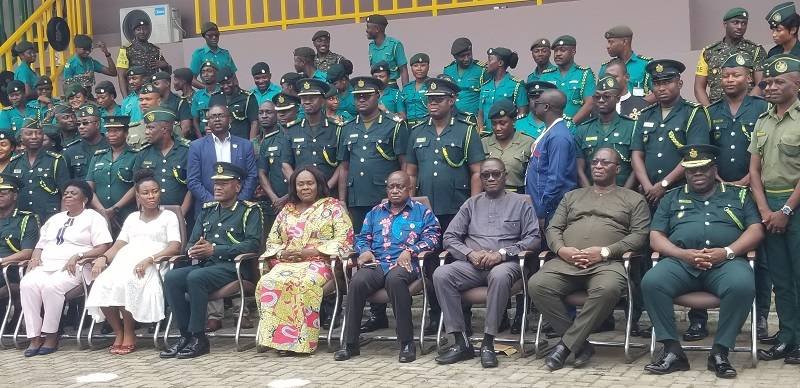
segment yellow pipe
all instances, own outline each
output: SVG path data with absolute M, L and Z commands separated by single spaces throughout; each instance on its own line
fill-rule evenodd
M 264 0 L 262 1 L 263 11 L 263 21 L 264 23 L 268 23 L 270 21 L 269 18 L 269 0 Z
M 215 0 L 211 0 L 209 1 L 209 5 L 210 21 L 217 23 L 217 1 Z
M 360 22 L 360 0 L 356 0 L 354 3 L 354 10 L 355 22 L 358 23 Z
M 200 0 L 194 0 L 194 12 L 195 20 L 196 34 L 200 34 L 201 30 L 202 18 L 202 11 L 201 7 Z
M 323 7 L 322 0 L 317 0 L 316 9 L 316 16 L 318 17 L 323 16 L 324 12 L 323 11 Z
M 285 30 L 287 29 L 287 25 L 286 23 L 287 19 L 286 8 L 286 0 L 280 0 L 280 15 L 281 27 L 284 31 Z
M 92 7 L 91 0 L 85 0 L 86 8 L 86 14 L 87 28 L 86 30 L 88 35 L 93 35 L 93 22 Z
M 83 23 L 84 19 L 82 15 L 82 8 L 79 4 L 79 0 L 73 0 L 73 4 L 75 8 L 76 12 L 76 26 L 79 34 L 83 34 L 85 32 Z
M 236 24 L 235 19 L 234 0 L 228 0 L 228 19 L 229 21 L 228 25 L 234 25 Z
M 298 15 L 300 20 L 305 19 L 305 4 L 304 0 L 298 0 Z
M 251 0 L 246 0 L 245 4 L 246 20 L 247 25 L 251 25 L 253 24 L 251 11 L 252 9 L 251 4 Z M 233 10 L 230 11 L 233 12 Z

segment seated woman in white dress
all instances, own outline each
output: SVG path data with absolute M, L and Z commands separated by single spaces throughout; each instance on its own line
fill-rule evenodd
M 150 169 L 136 171 L 134 191 L 140 210 L 129 215 L 124 222 L 119 235 L 113 246 L 94 262 L 92 272 L 96 277 L 87 301 L 89 312 L 97 322 L 107 319 L 116 336 L 114 343 L 108 350 L 113 354 L 125 355 L 135 350 L 135 322 L 148 323 L 157 322 L 165 317 L 163 291 L 153 262 L 156 257 L 179 255 L 181 243 L 179 224 L 177 215 L 171 211 L 159 208 L 161 188 Z
M 72 180 L 67 182 L 63 190 L 62 206 L 65 210 L 50 217 L 41 229 L 40 237 L 27 266 L 27 272 L 20 282 L 20 296 L 25 322 L 26 335 L 32 341 L 23 354 L 27 357 L 49 354 L 55 352 L 58 346 L 58 332 L 66 293 L 81 284 L 84 276 L 77 270 L 77 262 L 84 257 L 95 257 L 106 251 L 113 241 L 104 217 L 92 209 L 86 209 L 86 204 L 91 201 L 93 194 L 91 188 L 85 181 Z

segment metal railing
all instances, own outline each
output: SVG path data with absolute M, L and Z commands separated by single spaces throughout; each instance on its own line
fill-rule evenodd
M 92 15 L 91 0 L 44 0 L 40 6 L 30 15 L 0 47 L 0 68 L 12 71 L 18 59 L 12 55 L 12 49 L 19 41 L 24 40 L 31 41 L 38 52 L 37 62 L 32 66 L 37 74 L 50 76 L 53 81 L 54 95 L 58 95 L 59 84 L 57 80 L 63 70 L 63 66 L 68 58 L 74 53 L 74 46 L 70 44 L 64 52 L 57 52 L 48 43 L 46 31 L 48 22 L 55 16 L 64 18 L 69 26 L 71 36 L 78 34 L 92 34 Z
M 202 23 L 207 20 L 217 23 L 221 31 L 235 31 L 273 27 L 284 29 L 291 25 L 350 20 L 356 23 L 372 13 L 380 13 L 384 15 L 392 15 L 422 13 L 429 13 L 434 16 L 444 11 L 474 7 L 501 6 L 509 4 L 527 3 L 541 5 L 544 0 L 254 0 L 229 0 L 225 1 L 211 0 L 195 0 L 195 23 L 196 31 L 199 35 Z

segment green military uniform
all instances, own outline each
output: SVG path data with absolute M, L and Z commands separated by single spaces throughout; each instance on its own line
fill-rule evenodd
M 389 64 L 389 79 L 393 81 L 400 77 L 399 69 L 408 63 L 402 42 L 395 38 L 386 35 L 384 40 L 379 47 L 374 40 L 370 41 L 368 48 L 369 64 L 372 66 L 379 62 L 384 61 Z M 383 15 L 369 15 L 365 20 L 366 23 L 378 24 L 385 28 L 388 24 L 387 20 Z
M 28 112 L 23 101 L 20 107 L 11 106 L 3 107 L 0 111 L 0 129 L 9 129 L 16 137 L 18 132 L 22 127 L 23 123 L 28 116 Z M 13 80 L 6 85 L 6 93 L 9 94 L 14 92 L 25 94 L 25 86 L 22 81 Z
M 679 96 L 666 117 L 662 117 L 662 110 L 659 104 L 652 105 L 644 109 L 637 120 L 635 132 L 631 146 L 631 150 L 644 152 L 645 166 L 650 183 L 656 184 L 664 179 L 678 164 L 681 158 L 678 149 L 687 144 L 708 144 L 710 121 L 707 110 L 697 103 L 687 101 Z M 679 62 L 671 60 L 657 60 L 648 65 L 648 69 L 655 81 L 677 77 L 686 67 Z
M 488 113 L 495 101 L 504 98 L 510 99 L 519 108 L 528 106 L 528 97 L 525 91 L 525 83 L 508 73 L 499 82 L 494 80 L 491 76 L 488 79 L 481 87 L 479 100 L 479 107 L 483 114 L 484 123 L 489 123 L 489 118 Z M 488 49 L 487 54 L 497 56 L 506 62 L 507 64 L 512 53 L 509 49 L 501 47 Z M 489 125 L 484 124 L 486 128 Z M 487 133 L 490 131 L 485 129 Z
M 627 73 L 629 78 L 628 83 L 628 92 L 638 96 L 643 96 L 648 94 L 652 88 L 652 80 L 649 74 L 646 70 L 646 67 L 654 58 L 645 56 L 632 52 L 630 57 L 625 63 Z M 621 25 L 610 28 L 604 35 L 605 39 L 620 38 L 627 38 L 632 39 L 633 35 L 633 31 L 627 26 Z M 617 58 L 613 58 L 602 64 L 597 75 L 602 77 L 606 72 L 607 63 Z M 641 93 L 634 93 L 635 90 Z
M 39 239 L 39 234 L 40 222 L 34 214 L 28 211 L 15 209 L 8 217 L 0 218 L 0 236 L 2 236 L 2 241 L 0 241 L 0 259 L 5 258 L 25 249 L 34 249 Z M 22 183 L 16 176 L 9 174 L 0 174 L 0 190 L 10 190 L 19 191 Z M 16 284 L 19 280 L 19 276 L 16 270 L 8 271 L 9 281 Z M 0 276 L 0 287 L 5 286 L 5 280 Z
M 545 123 L 536 119 L 532 113 L 529 113 L 524 116 L 520 118 L 515 121 L 515 130 L 522 133 L 527 135 L 533 138 L 537 138 L 545 128 Z
M 400 109 L 400 91 L 395 81 L 384 86 L 381 91 L 380 104 L 386 112 L 398 113 Z M 385 72 L 389 75 L 389 66 L 387 62 L 381 61 L 371 67 L 371 73 L 374 77 L 376 73 Z
M 298 168 L 302 166 L 309 165 L 316 167 L 322 172 L 326 180 L 331 178 L 338 164 L 336 161 L 336 153 L 340 135 L 339 137 L 340 128 L 326 118 L 325 117 L 318 127 L 314 128 L 308 123 L 307 119 L 296 121 L 287 125 L 287 133 L 290 143 L 290 164 Z
M 452 117 L 448 126 L 439 134 L 431 118 L 411 129 L 406 154 L 406 164 L 416 165 L 418 169 L 416 184 L 416 195 L 429 197 L 432 209 L 437 216 L 453 216 L 471 194 L 471 173 L 468 165 L 480 162 L 486 158 L 475 125 Z M 446 80 L 440 79 L 429 79 L 428 84 L 428 95 L 455 95 L 458 91 L 458 86 Z
M 199 334 L 204 332 L 207 315 L 208 296 L 214 291 L 237 279 L 236 264 L 232 261 L 238 254 L 258 252 L 264 232 L 260 209 L 256 204 L 238 200 L 229 208 L 223 207 L 219 202 L 213 201 L 204 204 L 191 233 L 187 247 L 192 247 L 197 243 L 201 236 L 214 246 L 214 253 L 197 264 L 168 271 L 164 280 L 165 297 L 173 311 L 176 323 L 182 335 Z M 211 179 L 241 179 L 246 173 L 240 168 L 229 163 L 216 163 L 216 174 Z M 244 265 L 241 270 L 246 278 L 251 279 L 253 275 Z M 186 298 L 188 292 L 188 303 Z
M 779 116 L 774 106 L 760 116 L 756 123 L 748 151 L 761 159 L 761 179 L 765 192 L 767 203 L 771 211 L 781 211 L 789 215 L 789 221 L 784 234 L 767 233 L 764 245 L 769 264 L 769 271 L 772 279 L 775 295 L 775 300 L 780 326 L 779 343 L 794 345 L 800 344 L 800 305 L 798 297 L 800 293 L 797 282 L 800 277 L 800 268 L 797 264 L 797 252 L 800 252 L 800 217 L 796 209 L 792 209 L 785 205 L 800 180 L 800 114 L 800 102 L 796 99 L 783 116 Z M 765 77 L 772 77 L 787 73 L 800 71 L 800 64 L 797 57 L 783 54 L 768 59 L 763 68 Z
M 791 28 L 795 27 L 796 18 L 798 17 L 795 5 L 793 1 L 781 3 L 772 8 L 765 18 L 769 25 L 770 29 L 774 29 L 782 25 L 786 30 L 791 30 Z M 767 53 L 766 58 L 771 58 L 776 55 L 780 54 L 784 54 L 784 46 L 779 44 L 772 47 Z M 800 57 L 800 41 L 795 40 L 795 43 L 787 54 L 790 54 L 797 57 Z M 761 67 L 766 68 L 769 63 L 767 62 L 763 62 Z
M 531 149 L 534 142 L 534 139 L 528 135 L 516 130 L 505 146 L 501 145 L 495 135 L 482 138 L 481 140 L 485 156 L 499 159 L 503 161 L 505 165 L 506 175 L 506 189 L 518 193 L 524 193 L 524 188 L 525 184 L 524 179 L 528 161 L 531 156 Z M 489 113 L 490 119 L 498 119 L 504 117 L 508 117 L 513 121 L 516 115 L 516 108 L 510 100 L 506 99 L 501 99 L 492 106 Z
M 406 123 L 392 115 L 381 112 L 373 122 L 366 123 L 360 115 L 347 123 L 341 128 L 340 141 L 337 152 L 337 161 L 348 161 L 347 196 L 347 203 L 355 230 L 359 230 L 364 218 L 369 211 L 385 197 L 386 189 L 386 180 L 389 174 L 402 168 L 398 156 L 406 154 L 409 132 Z M 357 77 L 350 81 L 354 94 L 371 93 L 379 93 L 382 85 L 380 80 L 369 77 Z
M 28 151 L 13 156 L 5 170 L 22 180 L 23 185 L 18 198 L 18 207 L 23 210 L 30 211 L 36 214 L 43 223 L 52 215 L 58 213 L 61 206 L 61 191 L 64 185 L 69 179 L 69 170 L 64 158 L 59 154 L 49 150 L 39 150 L 34 163 L 29 163 Z
M 557 71 L 557 66 L 556 66 L 548 60 L 548 63 L 542 71 L 539 71 L 538 68 L 534 68 L 534 71 L 530 73 L 527 77 L 526 82 L 528 83 L 540 80 L 541 74 L 546 70 L 556 69 Z M 537 40 L 533 42 L 530 48 L 531 52 L 536 48 L 543 47 L 550 48 L 551 44 L 548 39 L 542 38 Z
M 333 93 L 339 98 L 339 106 L 335 114 L 341 116 L 346 121 L 358 114 L 352 93 L 352 88 L 348 85 L 344 91 L 340 92 L 334 87 L 331 88 Z M 327 74 L 327 81 L 332 87 L 335 82 L 342 80 L 346 80 L 349 75 L 347 69 L 341 64 L 336 64 L 331 66 Z M 327 95 L 326 98 L 333 97 Z
M 94 183 L 95 193 L 102 206 L 107 209 L 116 204 L 129 190 L 133 185 L 134 166 L 136 159 L 137 152 L 128 147 L 120 154 L 115 159 L 111 147 L 97 150 L 91 160 L 86 177 L 87 181 Z M 130 213 L 135 210 L 135 201 L 132 201 L 129 205 L 117 211 L 117 221 L 121 225 Z
M 748 174 L 749 170 L 750 154 L 747 150 L 751 140 L 751 135 L 758 117 L 768 109 L 768 103 L 760 97 L 745 95 L 744 99 L 735 114 L 731 112 L 729 103 L 726 98 L 722 98 L 708 107 L 712 132 L 711 143 L 720 148 L 720 158 L 721 163 L 718 167 L 718 174 L 723 181 L 730 182 L 738 181 Z M 730 55 L 721 66 L 726 67 L 736 67 L 741 66 L 751 70 L 753 66 L 751 59 L 740 53 Z
M 182 205 L 187 191 L 187 166 L 189 142 L 183 139 L 175 139 L 172 148 L 164 155 L 156 145 L 148 144 L 140 149 L 135 158 L 133 171 L 145 168 L 152 170 L 155 178 L 161 186 L 161 205 Z M 175 118 L 173 113 L 165 110 L 155 109 L 146 113 L 144 119 L 147 123 L 160 121 L 174 122 Z
M 544 70 L 539 79 L 539 80 L 553 83 L 560 90 L 566 95 L 566 104 L 563 114 L 571 120 L 584 104 L 584 99 L 594 94 L 596 81 L 594 73 L 589 67 L 582 66 L 572 63 L 567 71 L 562 74 L 560 68 L 556 67 L 551 70 Z M 551 48 L 555 48 L 561 46 L 575 46 L 576 42 L 574 37 L 566 35 L 558 38 L 553 42 Z
M 701 290 L 707 290 L 721 298 L 719 324 L 714 343 L 732 350 L 736 343 L 736 337 L 749 313 L 754 295 L 754 282 L 753 271 L 744 256 L 746 252 L 738 252 L 738 256 L 721 261 L 708 270 L 702 270 L 675 257 L 665 257 L 646 274 L 642 282 L 645 305 L 654 324 L 656 340 L 679 340 L 674 323 L 673 298 L 686 293 Z M 750 226 L 761 222 L 761 217 L 747 188 L 718 183 L 712 195 L 705 198 L 691 191 L 688 185 L 680 186 L 669 191 L 660 202 L 651 222 L 651 230 L 664 233 L 674 245 L 684 249 L 695 249 L 728 247 L 742 236 L 743 232 Z M 713 145 L 685 146 L 682 165 L 687 168 L 703 167 L 712 161 L 717 150 Z
M 86 140 L 81 138 L 79 141 L 71 143 L 64 147 L 62 154 L 69 168 L 71 178 L 83 180 L 87 174 L 90 161 L 97 151 L 109 148 L 109 144 L 104 136 L 100 133 L 98 142 L 94 144 L 89 144 Z M 95 106 L 87 104 L 80 108 L 77 114 L 78 118 L 92 117 L 99 120 L 99 111 Z
M 404 85 L 400 93 L 400 100 L 398 105 L 399 113 L 405 113 L 409 125 L 415 125 L 424 120 L 428 114 L 425 81 L 419 84 L 417 80 L 413 80 Z M 410 60 L 410 64 L 419 63 L 424 63 L 429 64 L 430 60 L 427 54 L 420 53 L 413 56 Z
M 139 120 L 135 120 L 134 117 L 129 115 L 130 119 L 130 125 L 126 141 L 133 149 L 139 149 L 145 146 L 149 141 L 145 135 L 146 121 L 141 118 L 142 114 L 140 112 L 139 116 Z M 157 94 L 159 93 L 153 84 L 146 84 L 140 89 L 139 94 Z M 137 107 L 137 111 L 141 112 L 141 109 Z M 176 112 L 172 111 L 173 115 Z
M 209 107 L 219 103 L 227 106 L 231 114 L 232 118 L 230 125 L 230 134 L 246 139 L 250 139 L 250 129 L 252 121 L 257 121 L 258 111 L 258 104 L 255 97 L 248 91 L 239 88 L 233 95 L 225 95 L 221 90 L 211 95 L 209 103 Z M 217 74 L 217 79 L 220 83 L 228 80 L 236 76 L 224 67 Z
M 455 107 L 460 112 L 474 115 L 478 112 L 480 101 L 480 93 L 481 87 L 487 79 L 486 67 L 486 63 L 481 61 L 474 60 L 467 68 L 463 68 L 455 61 L 452 62 L 443 69 L 443 73 L 451 78 L 459 87 L 460 91 L 456 99 Z M 455 40 L 451 47 L 451 53 L 455 58 L 468 51 L 472 51 L 472 44 L 470 40 L 462 37 Z
M 291 151 L 286 133 L 279 125 L 276 125 L 274 131 L 265 135 L 259 146 L 258 168 L 266 173 L 272 189 L 279 198 L 285 196 L 288 192 L 288 182 L 283 173 L 282 168 L 283 163 L 290 164 L 290 157 Z M 265 221 L 265 231 L 270 228 L 277 213 L 273 210 L 271 201 L 267 200 L 262 205 L 262 210 L 267 219 Z
M 752 60 L 755 65 L 759 65 L 766 57 L 766 52 L 763 46 L 744 38 L 737 42 L 727 42 L 723 39 L 703 48 L 700 54 L 696 68 L 695 75 L 707 77 L 707 82 L 709 90 L 708 96 L 710 101 L 713 102 L 723 98 L 724 94 L 722 86 L 722 79 L 721 75 L 724 62 L 732 55 L 740 53 L 746 54 Z M 747 12 L 739 7 L 731 10 L 723 16 L 723 21 L 726 22 L 734 18 L 740 18 L 749 19 Z
M 44 104 L 37 99 L 34 99 L 27 102 L 26 107 L 26 115 L 40 120 L 44 119 L 49 109 L 48 104 Z M 52 92 L 52 80 L 47 76 L 41 76 L 36 83 L 35 88 L 37 89 L 41 87 L 50 87 Z M 50 104 L 54 105 L 60 103 L 60 99 L 50 96 Z

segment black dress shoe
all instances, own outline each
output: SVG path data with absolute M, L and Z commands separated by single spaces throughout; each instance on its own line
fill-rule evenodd
M 787 364 L 800 364 L 800 347 L 794 347 L 796 348 L 792 351 L 786 354 L 784 361 Z
M 480 350 L 480 356 L 481 364 L 483 368 L 494 368 L 498 366 L 498 361 L 494 349 L 484 345 Z
M 178 338 L 176 342 L 175 342 L 166 350 L 159 353 L 159 358 L 174 358 L 182 350 L 183 350 L 190 341 L 190 337 L 182 337 L 184 336 Z
M 334 354 L 334 361 L 342 361 L 349 360 L 351 357 L 360 355 L 360 349 L 358 345 L 347 344 L 341 349 L 337 350 Z
M 783 343 L 777 343 L 770 348 L 766 350 L 758 350 L 758 356 L 759 360 L 767 361 L 771 361 L 781 359 L 786 357 L 786 355 L 791 353 L 797 350 L 797 346 Z
M 641 328 L 638 323 L 639 322 L 633 322 L 631 325 L 631 330 L 630 334 L 632 337 L 651 338 L 652 334 L 652 326 L 645 328 Z
M 113 330 L 109 323 L 107 322 L 108 321 L 104 322 L 101 328 L 101 334 L 106 335 L 113 333 Z
M 176 355 L 176 359 L 188 359 L 193 358 L 207 354 L 210 352 L 210 344 L 206 336 L 200 337 L 195 336 L 190 339 L 189 343 Z
M 416 360 L 416 349 L 413 341 L 405 345 L 401 346 L 401 350 L 398 357 L 398 361 L 401 363 L 408 363 L 412 362 Z
M 498 328 L 498 332 L 503 332 L 509 329 L 511 325 L 507 310 L 506 312 L 505 310 L 502 317 L 501 322 Z M 471 327 L 471 323 L 469 326 Z
M 440 315 L 440 313 L 435 314 L 431 313 L 431 317 L 429 320 L 428 324 L 425 326 L 424 331 L 424 335 L 430 336 L 432 335 L 436 335 L 438 330 Z
M 686 371 L 690 369 L 690 366 L 686 355 L 682 353 L 678 354 L 670 352 L 664 352 L 663 356 L 657 361 L 649 364 L 644 367 L 644 370 L 654 374 L 660 374 L 658 375 L 668 374 L 677 371 Z
M 555 331 L 555 330 L 552 326 L 548 321 L 543 321 L 542 328 L 542 333 L 544 333 L 546 338 L 550 339 L 560 337 Z
M 440 364 L 452 364 L 461 361 L 470 359 L 474 357 L 474 349 L 471 343 L 468 343 L 466 346 L 458 344 L 455 344 L 448 348 L 446 351 L 435 358 L 435 361 Z
M 593 329 L 592 333 L 598 333 L 612 331 L 615 329 L 615 321 L 612 313 L 602 322 L 596 327 Z
M 714 371 L 718 378 L 726 378 L 728 379 L 737 377 L 737 372 L 732 366 L 728 359 L 728 355 L 721 353 L 717 353 L 709 355 L 707 363 L 707 367 L 709 371 Z
M 511 325 L 510 332 L 512 334 L 520 334 L 521 332 L 522 320 L 522 310 L 517 308 L 517 312 L 516 312 L 513 320 Z
M 388 322 L 388 318 L 386 316 L 380 317 L 372 316 L 360 326 L 360 330 L 362 333 L 366 333 L 375 331 L 380 329 L 389 328 Z
M 759 339 L 759 343 L 766 345 L 775 345 L 779 343 L 778 336 L 779 338 L 780 331 L 779 331 L 774 334 L 775 335 L 764 337 L 766 338 Z
M 579 351 L 575 355 L 574 363 L 574 367 L 578 368 L 583 366 L 587 364 L 595 353 L 595 350 L 593 345 L 587 341 L 586 341 Z
M 563 342 L 559 342 L 545 359 L 545 365 L 550 371 L 554 371 L 563 368 L 565 364 L 567 359 L 571 352 L 570 351 Z
M 759 316 L 757 320 L 757 325 L 756 323 L 757 331 L 757 338 L 760 340 L 766 339 L 769 335 L 768 330 L 768 321 L 766 316 Z
M 691 322 L 689 327 L 683 336 L 683 340 L 689 342 L 702 340 L 708 336 L 708 332 L 705 322 Z

